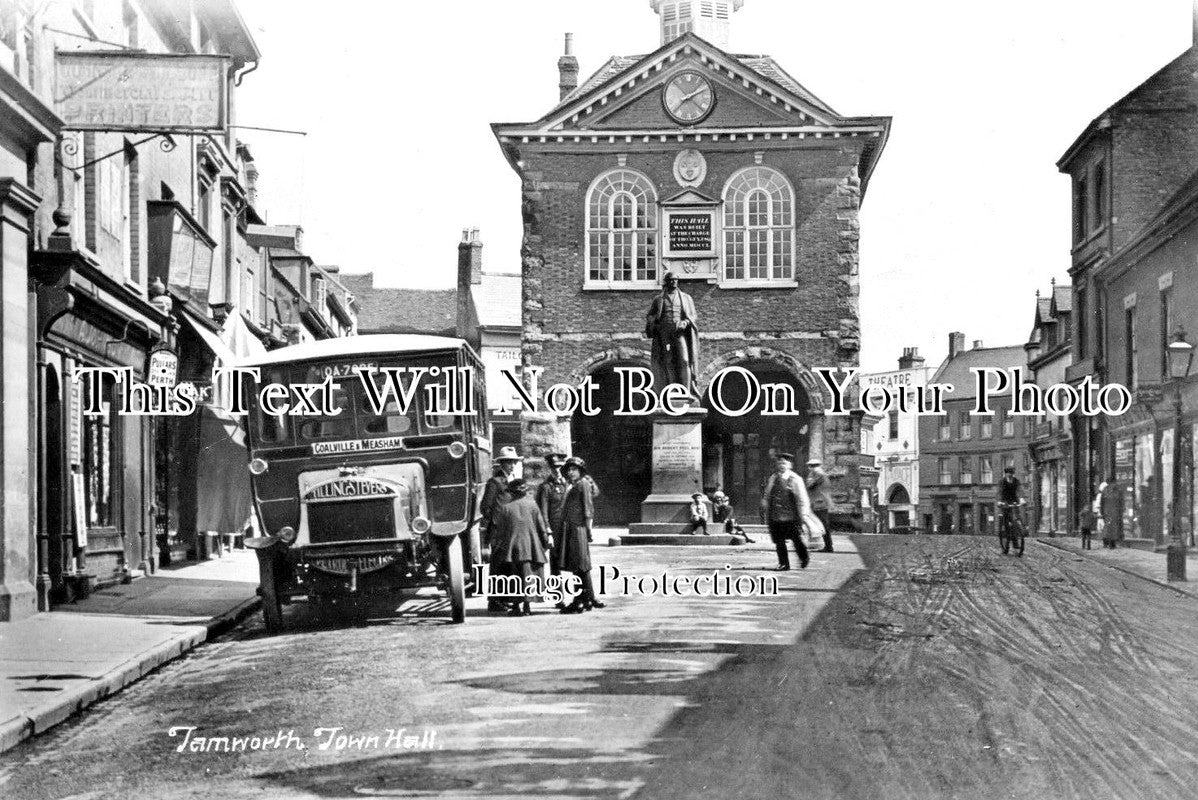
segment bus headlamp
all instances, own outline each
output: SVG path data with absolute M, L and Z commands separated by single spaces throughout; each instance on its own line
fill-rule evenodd
M 431 528 L 431 521 L 422 516 L 416 516 L 411 523 L 411 528 L 414 533 L 422 535 L 428 532 Z
M 260 457 L 256 457 L 249 462 L 248 468 L 251 474 L 255 476 L 259 476 L 265 473 L 269 470 L 269 463 Z
M 455 459 L 459 459 L 465 456 L 468 450 L 466 445 L 460 441 L 453 441 L 447 448 L 450 455 Z
M 290 526 L 285 526 L 278 531 L 277 536 L 283 543 L 290 545 L 296 540 L 296 532 L 294 528 Z

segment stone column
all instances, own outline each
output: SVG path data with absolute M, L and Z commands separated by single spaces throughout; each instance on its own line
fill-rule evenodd
M 34 343 L 31 339 L 32 313 L 29 297 L 28 255 L 31 249 L 32 217 L 41 201 L 40 197 L 13 178 L 0 178 L 0 374 L 6 377 L 0 381 L 0 621 L 11 621 L 29 616 L 37 612 L 36 575 L 37 567 L 34 510 L 35 492 L 32 449 L 36 445 L 32 433 L 31 411 L 35 405 L 31 400 Z

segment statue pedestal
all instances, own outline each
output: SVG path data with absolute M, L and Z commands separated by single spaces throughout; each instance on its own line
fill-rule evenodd
M 707 414 L 707 409 L 693 408 L 681 416 L 653 415 L 652 466 L 652 480 L 651 493 L 642 503 L 642 524 L 631 528 L 641 528 L 647 523 L 668 527 L 671 532 L 683 533 L 690 521 L 689 508 L 693 493 L 702 491 L 702 423 Z M 709 522 L 709 530 L 714 531 L 714 523 Z M 711 505 L 706 501 L 710 519 Z M 665 532 L 660 526 L 655 532 Z

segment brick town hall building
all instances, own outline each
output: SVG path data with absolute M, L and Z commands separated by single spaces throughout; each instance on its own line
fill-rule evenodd
M 889 117 L 843 117 L 797 82 L 770 56 L 726 53 L 731 18 L 744 0 L 650 0 L 661 21 L 661 47 L 650 55 L 614 56 L 581 85 L 570 39 L 559 62 L 561 101 L 538 121 L 493 125 L 503 153 L 522 181 L 523 367 L 543 366 L 540 385 L 595 379 L 599 416 L 525 414 L 521 432 L 526 457 L 561 448 L 586 459 L 603 492 L 596 513 L 603 524 L 635 521 L 651 483 L 652 423 L 647 417 L 615 416 L 614 367 L 650 365 L 645 315 L 668 270 L 697 304 L 699 337 L 698 386 L 704 400 L 711 377 L 725 367 L 738 364 L 765 382 L 788 384 L 795 388 L 802 414 L 782 417 L 724 416 L 712 409 L 702 425 L 702 489 L 728 491 L 746 518 L 752 518 L 775 452 L 793 451 L 801 467 L 809 457 L 821 456 L 836 485 L 837 512 L 847 521 L 861 515 L 862 466 L 860 417 L 823 415 L 829 402 L 812 368 L 858 366 L 858 210 L 888 136 Z

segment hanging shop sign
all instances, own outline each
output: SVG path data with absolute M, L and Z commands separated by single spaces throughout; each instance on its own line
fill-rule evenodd
M 61 51 L 56 53 L 55 110 L 64 121 L 66 130 L 203 133 L 224 134 L 227 128 L 227 78 L 230 62 L 229 56 L 206 55 L 138 53 L 118 51 L 95 52 Z
M 178 376 L 178 366 L 179 360 L 177 354 L 169 347 L 162 345 L 154 349 L 149 356 L 146 381 L 149 385 L 159 387 L 172 388 L 176 385 Z

